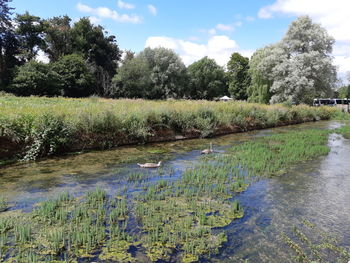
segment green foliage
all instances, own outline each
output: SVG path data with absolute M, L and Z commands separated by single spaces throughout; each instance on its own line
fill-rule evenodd
M 55 116 L 50 114 L 45 114 L 35 122 L 30 132 L 30 136 L 26 138 L 27 142 L 25 143 L 28 145 L 23 158 L 23 161 L 34 160 L 41 157 L 55 154 L 63 151 L 68 145 L 71 139 L 71 135 L 72 131 L 69 124 L 65 123 L 63 118 L 59 116 Z
M 237 100 L 246 100 L 248 97 L 247 90 L 251 82 L 251 78 L 249 72 L 249 59 L 243 56 L 238 53 L 233 53 L 227 65 L 227 73 L 228 79 L 229 91 L 232 97 Z
M 61 57 L 72 53 L 72 41 L 71 28 L 70 24 L 71 20 L 68 16 L 62 16 L 58 17 L 54 17 L 43 21 L 45 37 L 45 45 L 44 50 L 48 55 L 51 62 L 55 62 Z
M 14 8 L 9 7 L 9 3 L 13 1 L 11 0 L 1 0 L 0 3 L 0 32 L 2 33 L 10 27 L 11 27 L 11 20 L 10 16 L 12 15 L 12 11 Z
M 76 54 L 62 56 L 58 61 L 52 64 L 52 69 L 59 77 L 59 83 L 64 96 L 73 97 L 86 97 L 92 94 L 94 89 L 95 81 L 93 76 L 89 69 L 87 64 L 82 57 Z
M 338 90 L 339 94 L 339 98 L 350 98 L 350 85 L 346 86 L 344 86 L 339 88 Z
M 40 17 L 34 16 L 29 14 L 29 12 L 26 12 L 22 15 L 18 14 L 15 19 L 17 26 L 15 31 L 18 37 L 20 42 L 21 52 L 21 56 L 24 61 L 29 61 L 33 59 L 37 55 L 39 48 L 44 45 L 43 36 L 43 24 Z
M 115 36 L 111 35 L 109 36 L 105 35 L 103 27 L 99 26 L 94 26 L 87 17 L 81 19 L 75 23 L 71 30 L 72 48 L 72 52 L 82 55 L 84 59 L 88 61 L 91 66 L 91 69 L 96 79 L 97 85 L 96 94 L 101 95 L 106 95 L 110 91 L 108 90 L 112 77 L 115 75 L 118 64 L 117 64 L 121 57 L 121 51 L 116 43 Z
M 270 61 L 270 57 L 273 50 L 273 46 L 268 46 L 263 48 L 256 50 L 251 59 L 249 65 L 249 73 L 251 77 L 251 85 L 247 88 L 248 97 L 248 101 L 250 102 L 263 103 L 267 104 L 270 100 L 272 95 L 270 90 L 272 83 L 271 78 L 269 74 L 271 70 L 271 61 L 268 67 L 266 61 Z
M 0 0 L 0 91 L 5 89 L 10 83 L 13 77 L 14 71 L 15 66 L 19 65 L 20 63 L 18 56 L 20 52 L 19 48 L 19 44 L 15 34 L 14 33 L 14 28 L 11 19 L 12 12 L 13 8 L 10 7 L 9 4 L 13 0 Z
M 32 60 L 23 65 L 18 68 L 17 72 L 9 91 L 15 94 L 22 96 L 39 95 L 44 96 L 42 95 L 50 96 L 59 95 L 60 93 L 59 89 L 60 87 L 59 83 L 60 81 L 59 75 L 51 69 L 51 65 L 36 61 Z
M 113 96 L 116 97 L 141 98 L 153 99 L 182 98 L 185 91 L 186 81 L 186 68 L 178 55 L 171 50 L 164 48 L 146 48 L 135 57 L 125 60 L 122 66 L 113 80 L 114 84 Z
M 114 97 L 137 98 L 143 98 L 148 97 L 152 94 L 148 91 L 152 89 L 152 82 L 150 77 L 151 71 L 150 67 L 147 62 L 141 56 L 136 56 L 135 58 L 125 61 L 121 67 L 119 68 L 118 72 L 113 79 L 113 90 L 110 94 Z
M 193 99 L 208 99 L 210 100 L 216 97 L 221 96 L 227 94 L 227 87 L 224 69 L 218 65 L 214 60 L 204 56 L 204 58 L 192 64 L 188 67 L 188 72 L 190 80 L 189 87 L 189 96 Z

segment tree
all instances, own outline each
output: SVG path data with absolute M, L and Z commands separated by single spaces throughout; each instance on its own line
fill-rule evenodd
M 148 94 L 153 85 L 150 77 L 151 73 L 151 70 L 146 60 L 139 56 L 137 56 L 130 60 L 126 60 L 123 64 L 119 69 L 118 72 L 113 79 L 113 84 L 112 97 L 140 98 L 150 98 Z
M 11 20 L 10 17 L 12 14 L 11 10 L 15 9 L 8 6 L 9 3 L 13 1 L 11 0 L 0 0 L 0 32 L 4 32 L 9 28 L 12 26 Z
M 18 68 L 16 76 L 13 80 L 13 84 L 10 86 L 9 91 L 17 95 L 22 96 L 38 95 L 39 96 L 51 96 L 60 95 L 60 76 L 51 69 L 51 65 L 36 61 L 32 60 Z
M 107 36 L 107 32 L 100 26 L 93 26 L 88 18 L 83 18 L 76 22 L 71 30 L 72 42 L 72 51 L 83 56 L 85 60 L 89 62 L 91 69 L 94 74 L 97 81 L 96 84 L 95 93 L 102 95 L 108 94 L 111 80 L 115 74 L 118 66 L 118 62 L 121 57 L 121 51 L 116 43 L 115 36 Z
M 238 100 L 246 100 L 248 97 L 247 90 L 250 85 L 251 79 L 249 72 L 249 59 L 235 52 L 232 54 L 230 59 L 227 65 L 227 72 L 229 91 L 232 97 Z
M 45 44 L 44 51 L 49 55 L 50 61 L 54 62 L 58 60 L 62 56 L 67 55 L 72 53 L 72 35 L 71 28 L 70 24 L 71 20 L 68 16 L 64 16 L 60 17 L 55 17 L 48 19 L 43 22 L 44 28 L 44 36 Z
M 190 97 L 194 99 L 210 99 L 227 94 L 227 88 L 224 70 L 214 60 L 207 57 L 205 57 L 200 60 L 191 64 L 188 68 L 188 72 L 190 80 L 189 83 L 189 89 Z
M 248 102 L 264 103 L 268 103 L 270 100 L 272 95 L 270 90 L 273 82 L 272 79 L 272 70 L 278 61 L 276 59 L 273 55 L 274 46 L 266 46 L 266 47 L 256 50 L 251 59 L 249 63 L 249 73 L 251 77 L 251 83 L 247 90 L 248 98 Z
M 18 58 L 19 53 L 20 53 L 18 41 L 14 33 L 13 26 L 10 17 L 12 13 L 11 10 L 14 9 L 8 6 L 11 0 L 0 0 L 0 90 L 5 90 L 13 78 L 14 72 L 15 67 L 21 64 Z
M 93 88 L 95 84 L 94 78 L 88 67 L 87 63 L 85 61 L 81 56 L 76 54 L 62 56 L 57 62 L 53 63 L 52 69 L 59 77 L 60 75 L 59 84 L 64 96 L 73 97 L 85 97 L 93 94 Z
M 350 98 L 350 85 L 346 85 L 348 86 L 343 86 L 338 89 L 339 97 L 340 98 Z
M 327 31 L 318 24 L 313 23 L 311 19 L 307 16 L 302 16 L 291 24 L 285 36 L 275 50 L 278 56 L 279 49 L 282 53 L 282 61 L 273 68 L 273 83 L 270 90 L 274 93 L 271 99 L 272 103 L 289 100 L 296 103 L 311 103 L 315 97 L 327 97 L 331 95 L 336 82 L 336 69 L 332 64 L 332 59 L 331 55 L 334 39 L 328 35 Z
M 34 58 L 35 58 L 38 52 L 39 48 L 43 47 L 44 42 L 43 39 L 43 25 L 40 17 L 35 16 L 31 15 L 27 12 L 22 15 L 17 15 L 15 20 L 17 25 L 15 32 L 19 39 L 21 50 L 21 56 L 24 61 L 29 61 Z
M 119 70 L 118 74 L 114 79 L 114 88 L 115 86 L 114 96 L 131 97 L 136 97 L 152 99 L 181 98 L 184 95 L 186 83 L 186 68 L 180 57 L 170 49 L 162 48 L 146 48 L 133 59 L 126 60 Z
M 248 92 L 250 101 L 264 101 L 271 95 L 270 103 L 274 103 L 288 101 L 295 103 L 311 103 L 315 97 L 330 97 L 336 82 L 336 69 L 332 64 L 332 59 L 331 55 L 334 39 L 328 35 L 327 31 L 318 24 L 313 23 L 311 19 L 307 16 L 302 16 L 292 23 L 283 39 L 278 43 L 260 50 L 254 55 L 250 64 L 252 77 L 252 84 Z

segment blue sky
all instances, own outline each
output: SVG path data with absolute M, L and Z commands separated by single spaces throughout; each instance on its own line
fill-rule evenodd
M 336 40 L 336 45 L 334 51 L 335 62 L 339 67 L 339 72 L 344 75 L 350 68 L 350 26 L 347 12 L 350 12 L 349 0 L 248 0 L 244 1 L 236 0 L 125 0 L 63 0 L 57 1 L 29 0 L 14 0 L 11 5 L 16 8 L 17 13 L 28 11 L 43 18 L 67 14 L 75 21 L 81 17 L 88 16 L 94 23 L 102 25 L 112 34 L 116 36 L 120 48 L 139 52 L 146 46 L 154 47 L 163 46 L 174 49 L 183 59 L 185 63 L 189 64 L 205 55 L 216 59 L 219 64 L 224 65 L 231 53 L 237 51 L 247 56 L 251 55 L 256 49 L 268 44 L 276 42 L 282 38 L 290 23 L 300 15 L 310 15 L 317 22 L 322 24 Z

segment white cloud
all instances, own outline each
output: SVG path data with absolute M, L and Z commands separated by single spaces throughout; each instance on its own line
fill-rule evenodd
M 211 35 L 215 35 L 216 33 L 216 29 L 214 28 L 210 29 L 209 28 L 208 33 Z
M 135 5 L 128 3 L 121 1 L 123 0 L 118 0 L 117 4 L 119 8 L 124 9 L 134 9 L 135 7 Z
M 240 50 L 236 42 L 227 36 L 223 35 L 214 35 L 216 36 L 211 36 L 206 44 L 199 44 L 194 42 L 162 36 L 153 37 L 149 37 L 146 41 L 145 46 L 153 48 L 159 47 L 163 47 L 171 49 L 178 53 L 186 65 L 188 65 L 206 56 L 216 60 L 219 65 L 224 66 L 226 65 L 230 57 L 233 52 L 239 52 L 244 55 L 250 57 L 253 51 L 249 50 Z
M 157 10 L 155 6 L 150 4 L 149 3 L 148 8 L 149 12 L 153 15 L 157 15 Z
M 217 23 L 216 27 L 218 30 L 225 31 L 233 31 L 234 29 L 234 27 L 232 25 L 218 24 Z
M 99 25 L 101 23 L 101 19 L 98 18 L 94 16 L 90 16 L 89 18 L 90 22 L 94 25 Z
M 101 19 L 102 18 L 107 18 L 112 19 L 118 22 L 131 23 L 137 24 L 142 22 L 142 18 L 141 17 L 136 15 L 120 14 L 116 11 L 110 9 L 106 7 L 101 7 L 93 8 L 89 6 L 85 5 L 81 3 L 78 3 L 76 7 L 77 7 L 78 11 L 91 14 L 97 18 Z
M 277 0 L 274 4 L 261 8 L 258 14 L 259 18 L 269 18 L 273 17 L 274 13 L 290 14 L 295 15 L 308 15 L 313 18 L 316 22 L 321 23 L 337 41 L 350 41 L 350 21 L 349 16 L 350 4 L 350 0 L 307 0 L 309 1 L 301 0 Z
M 268 18 L 272 18 L 275 14 L 300 15 L 309 15 L 315 22 L 320 23 L 323 27 L 327 29 L 328 33 L 334 37 L 336 41 L 333 54 L 335 59 L 334 61 L 338 68 L 338 72 L 340 76 L 350 70 L 350 21 L 349 16 L 350 4 L 350 0 L 306 0 L 277 0 L 272 5 L 266 6 L 259 10 L 258 17 L 267 19 Z
M 255 20 L 255 17 L 252 16 L 248 16 L 244 19 L 247 19 L 245 20 L 251 22 Z

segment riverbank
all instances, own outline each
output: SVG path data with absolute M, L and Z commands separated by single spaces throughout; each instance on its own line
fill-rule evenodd
M 252 130 L 320 120 L 327 120 L 337 113 L 336 109 L 324 107 L 311 107 L 303 105 L 294 106 L 272 105 L 266 105 L 238 102 L 189 101 L 185 100 L 155 101 L 125 99 L 121 100 L 103 99 L 94 97 L 83 99 L 51 98 L 35 97 L 23 98 L 3 94 L 0 98 L 0 159 L 3 163 L 10 159 L 33 160 L 52 155 L 58 155 L 70 152 L 79 152 L 94 149 L 106 149 L 122 145 L 205 137 Z

